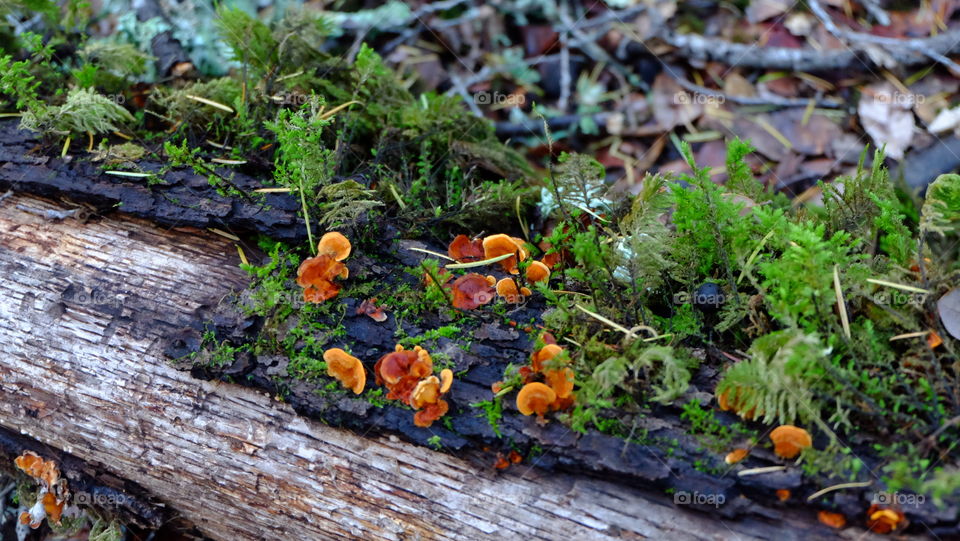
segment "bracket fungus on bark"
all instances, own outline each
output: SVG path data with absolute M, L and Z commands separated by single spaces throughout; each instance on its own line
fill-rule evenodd
M 361 394 L 365 386 L 366 376 L 364 368 L 361 361 L 339 348 L 332 348 L 325 351 L 323 355 L 324 360 L 327 364 L 327 374 L 339 380 L 346 388 L 350 389 L 356 394 Z
M 26 511 L 22 512 L 19 516 L 20 523 L 28 526 L 32 529 L 38 528 L 46 517 L 51 523 L 59 525 L 69 492 L 67 488 L 66 480 L 60 478 L 59 468 L 54 461 L 44 459 L 32 451 L 27 450 L 21 455 L 15 458 L 14 462 L 17 467 L 38 482 L 40 487 L 35 504 Z
M 452 302 L 455 307 L 462 310 L 471 310 L 483 305 L 487 304 L 493 300 L 494 296 L 494 291 L 484 276 L 476 273 L 470 273 L 456 279 L 451 286 L 452 296 Z
M 318 243 L 317 250 L 317 255 L 330 255 L 336 261 L 343 261 L 350 255 L 352 248 L 350 241 L 342 234 L 338 232 L 328 232 L 323 235 Z
M 387 399 L 401 401 L 417 410 L 414 416 L 415 426 L 427 427 L 447 413 L 450 405 L 441 397 L 451 388 L 454 373 L 448 369 L 442 370 L 439 378 L 433 374 L 433 362 L 428 352 L 418 345 L 412 350 L 405 350 L 399 343 L 393 352 L 386 354 L 375 364 L 374 371 L 377 383 L 386 386 L 388 390 Z
M 513 255 L 499 262 L 504 271 L 514 275 L 520 273 L 517 267 L 518 259 L 518 255 L 521 261 L 526 259 L 527 253 L 522 239 L 515 238 L 505 234 L 498 234 L 485 237 L 482 243 L 484 254 L 484 258 L 489 259 L 508 254 Z
M 477 238 L 472 239 L 462 234 L 455 237 L 448 247 L 448 254 L 451 258 L 460 263 L 465 263 L 479 261 L 484 258 L 484 252 L 482 240 Z
M 786 459 L 794 459 L 804 448 L 812 447 L 812 439 L 809 433 L 804 429 L 791 425 L 781 425 L 774 429 L 769 436 L 774 444 L 774 451 L 776 455 Z
M 549 410 L 551 406 L 557 398 L 557 394 L 552 388 L 541 382 L 532 382 L 526 384 L 520 391 L 517 396 L 516 405 L 521 414 L 528 416 L 534 414 L 538 416 L 538 421 L 542 421 L 545 415 Z

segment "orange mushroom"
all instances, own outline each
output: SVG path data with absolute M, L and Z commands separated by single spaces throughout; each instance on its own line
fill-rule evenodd
M 433 362 L 428 352 L 418 345 L 412 350 L 405 350 L 399 343 L 394 351 L 383 356 L 374 366 L 374 373 L 377 384 L 385 385 L 389 391 L 386 398 L 390 400 L 400 400 L 407 403 L 418 382 L 423 378 L 431 374 L 433 369 Z
M 508 303 L 519 303 L 521 298 L 519 290 L 515 281 L 511 278 L 504 278 L 496 283 L 496 293 Z
M 483 305 L 487 304 L 493 300 L 494 296 L 494 290 L 488 283 L 485 277 L 476 273 L 470 273 L 460 277 L 454 281 L 451 287 L 452 291 L 452 302 L 454 307 L 463 310 L 471 310 Z
M 37 501 L 34 506 L 27 511 L 20 514 L 19 519 L 21 523 L 29 525 L 33 529 L 39 528 L 44 518 L 48 518 L 50 522 L 59 525 L 62 512 L 65 505 L 65 500 L 58 497 L 60 490 L 65 488 L 65 481 L 60 479 L 60 473 L 57 464 L 52 460 L 45 460 L 34 452 L 27 450 L 21 455 L 15 458 L 14 462 L 16 466 L 38 482 L 41 486 Z
M 904 513 L 900 510 L 884 507 L 878 504 L 872 504 L 867 512 L 867 529 L 875 533 L 886 534 L 906 527 L 907 523 Z
M 779 489 L 775 492 L 777 497 L 780 502 L 785 502 L 790 499 L 792 494 L 790 490 L 786 489 Z
M 327 365 L 327 374 L 339 380 L 346 388 L 350 389 L 356 394 L 361 394 L 365 386 L 366 378 L 365 371 L 361 361 L 355 357 L 350 355 L 340 348 L 332 348 L 327 350 L 323 354 L 323 358 Z
M 435 421 L 447 413 L 449 406 L 441 397 L 443 393 L 440 381 L 436 376 L 432 375 L 418 382 L 411 395 L 409 405 L 418 410 L 414 416 L 414 424 L 419 427 L 429 427 Z
M 342 261 L 350 255 L 352 247 L 350 242 L 345 236 L 338 232 L 328 232 L 322 236 L 318 244 L 317 251 L 318 255 L 330 255 L 336 261 Z
M 375 321 L 380 322 L 385 322 L 388 318 L 383 307 L 376 304 L 377 300 L 376 298 L 372 298 L 363 301 L 356 310 L 356 314 L 365 314 Z
M 449 391 L 453 381 L 453 374 L 452 370 L 448 369 L 442 369 L 440 375 L 440 393 L 443 394 Z
M 462 263 L 478 261 L 484 259 L 484 251 L 481 238 L 471 239 L 465 235 L 461 234 L 454 238 L 448 247 L 448 255 L 455 260 Z
M 541 259 L 542 263 L 551 269 L 556 268 L 561 261 L 563 255 L 559 252 L 550 252 L 543 255 Z
M 836 529 L 841 529 L 845 527 L 846 523 L 846 519 L 843 514 L 824 510 L 820 510 L 818 513 L 818 521 L 823 524 Z
M 745 406 L 739 398 L 736 388 L 724 390 L 726 391 L 717 395 L 717 401 L 721 411 L 733 411 L 742 417 L 748 420 L 752 420 L 755 417 L 756 407 L 743 411 Z M 730 397 L 731 390 L 733 391 L 733 398 Z
M 61 522 L 61 516 L 66 502 L 58 501 L 52 492 L 46 492 L 41 499 L 41 502 L 45 511 L 49 521 L 60 526 Z
M 419 409 L 424 407 L 429 404 L 434 404 L 439 400 L 440 394 L 440 380 L 435 376 L 432 375 L 419 381 L 411 395 L 410 406 Z
M 504 271 L 513 274 L 518 274 L 517 263 L 517 255 L 521 261 L 527 258 L 527 253 L 524 247 L 522 239 L 516 239 L 505 234 L 498 234 L 485 237 L 482 243 L 485 259 L 493 258 L 507 254 L 513 254 L 513 255 L 499 262 Z
M 319 303 L 338 295 L 341 287 L 333 282 L 333 278 L 346 276 L 348 272 L 345 265 L 335 260 L 331 255 L 324 254 L 311 258 L 305 259 L 300 265 L 297 272 L 297 284 L 304 289 L 304 298 L 306 302 Z
M 542 348 L 533 353 L 531 357 L 531 365 L 534 371 L 541 372 L 544 368 L 544 364 L 558 356 L 564 351 L 562 347 L 554 343 L 550 344 L 548 343 Z
M 516 405 L 521 414 L 528 416 L 536 413 L 539 419 L 542 419 L 549 409 L 551 405 L 557 398 L 556 392 L 548 386 L 539 382 L 532 382 L 525 385 L 520 391 L 517 396 Z
M 563 367 L 558 369 L 546 370 L 544 374 L 546 382 L 555 392 L 558 399 L 564 399 L 569 397 L 573 392 L 575 375 L 573 370 L 568 367 Z
M 732 451 L 725 456 L 725 463 L 729 465 L 735 464 L 740 462 L 746 458 L 749 454 L 749 450 L 742 448 L 737 448 Z
M 529 282 L 534 283 L 548 280 L 551 274 L 550 269 L 547 265 L 540 261 L 533 261 L 527 268 L 526 273 L 526 277 Z
M 45 460 L 34 452 L 26 449 L 23 454 L 15 458 L 14 462 L 17 467 L 28 475 L 44 485 L 47 490 L 53 490 L 60 477 L 59 468 L 53 460 Z
M 781 425 L 772 431 L 769 437 L 774 442 L 774 453 L 783 458 L 790 459 L 794 458 L 800 454 L 801 450 L 812 446 L 812 439 L 809 433 L 804 429 L 791 425 Z

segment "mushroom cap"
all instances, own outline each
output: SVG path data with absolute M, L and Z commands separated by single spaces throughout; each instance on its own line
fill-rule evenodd
M 412 351 L 404 351 L 403 349 L 386 354 L 380 358 L 374 367 L 374 371 L 378 384 L 382 383 L 389 387 L 400 381 L 404 376 L 408 375 L 410 367 L 418 358 L 417 354 Z
M 385 322 L 388 318 L 383 307 L 378 305 L 377 304 L 377 297 L 363 300 L 356 310 L 356 314 L 365 314 L 375 321 L 380 322 Z
M 41 500 L 44 509 L 47 515 L 48 521 L 53 524 L 60 525 L 61 523 L 61 516 L 64 508 L 65 502 L 59 502 L 52 492 L 46 492 L 43 496 Z
M 818 513 L 818 521 L 821 523 L 836 529 L 841 529 L 845 527 L 846 523 L 846 517 L 841 513 L 833 512 L 825 510 L 820 510 Z
M 532 291 L 529 288 L 525 287 L 521 287 L 520 290 L 520 294 L 525 297 L 528 297 L 532 295 Z
M 542 371 L 545 363 L 551 360 L 564 351 L 562 347 L 554 343 L 555 344 L 547 344 L 539 350 L 533 353 L 531 357 L 531 364 L 533 369 L 538 372 Z
M 499 296 L 504 298 L 509 303 L 517 303 L 520 295 L 517 285 L 513 278 L 504 278 L 498 281 L 496 285 L 496 291 Z
M 448 247 L 448 255 L 455 260 L 461 263 L 477 261 L 484 259 L 484 251 L 481 239 L 472 239 L 462 234 L 455 237 Z
M 306 302 L 320 303 L 337 295 L 341 289 L 339 285 L 333 282 L 334 278 L 346 276 L 347 272 L 346 266 L 335 260 L 331 255 L 323 254 L 312 258 L 305 259 L 298 268 L 297 275 L 297 284 L 304 289 L 304 298 Z
M 442 399 L 438 399 L 436 403 L 428 405 L 414 414 L 414 423 L 416 426 L 425 428 L 431 426 L 433 422 L 437 420 L 447 413 L 449 406 L 447 402 Z
M 543 255 L 541 262 L 551 269 L 555 268 L 562 260 L 562 254 L 559 252 L 551 252 Z
M 462 310 L 471 310 L 483 305 L 487 304 L 493 300 L 494 296 L 493 288 L 488 283 L 485 277 L 476 273 L 470 273 L 460 277 L 454 281 L 451 287 L 452 291 L 452 302 L 455 307 Z
M 749 450 L 742 448 L 737 448 L 730 452 L 725 456 L 725 464 L 731 465 L 740 462 L 746 458 L 749 454 Z
M 573 391 L 575 375 L 573 370 L 568 367 L 544 371 L 545 381 L 555 393 L 557 398 L 563 399 L 569 397 Z
M 418 379 L 419 379 L 429 376 L 433 371 L 433 364 L 432 359 L 427 351 L 420 346 L 415 346 L 413 351 L 417 356 L 416 360 L 411 363 L 409 371 L 409 375 Z
M 439 400 L 440 394 L 440 380 L 435 376 L 432 375 L 418 382 L 411 395 L 410 405 L 416 409 L 420 409 L 429 404 L 435 404 Z
M 31 477 L 37 480 L 46 486 L 48 490 L 53 490 L 54 486 L 58 481 L 60 477 L 59 469 L 56 463 L 52 460 L 45 460 L 33 451 L 25 450 L 22 455 L 16 457 L 14 461 L 17 468 L 23 471 Z
M 526 277 L 529 282 L 534 283 L 548 280 L 551 274 L 550 269 L 547 265 L 540 261 L 533 261 L 527 268 L 526 273 Z
M 453 374 L 452 370 L 448 369 L 442 369 L 440 375 L 440 382 L 441 382 L 439 390 L 441 394 L 447 393 L 450 389 L 453 381 Z
M 341 261 L 345 259 L 350 255 L 352 247 L 350 241 L 342 234 L 338 232 L 328 232 L 323 235 L 318 243 L 317 250 L 318 255 L 331 255 L 337 261 Z
M 774 453 L 783 458 L 790 459 L 794 458 L 800 453 L 802 449 L 812 446 L 812 439 L 809 433 L 804 429 L 791 425 L 781 425 L 773 430 L 770 434 L 770 438 L 774 444 Z
M 903 512 L 897 509 L 885 508 L 876 503 L 871 505 L 867 512 L 867 527 L 869 531 L 876 533 L 885 534 L 900 529 L 906 525 L 905 516 Z
M 516 254 L 519 254 L 520 260 L 524 260 L 528 256 L 521 239 L 516 239 L 505 234 L 497 234 L 485 237 L 482 243 L 485 259 L 494 258 L 506 254 L 515 254 L 499 262 L 505 272 L 513 274 L 518 274 Z
M 524 415 L 528 416 L 535 413 L 541 417 L 547 412 L 550 406 L 557 398 L 556 392 L 548 386 L 539 382 L 532 382 L 525 385 L 520 391 L 517 396 L 516 404 L 519 411 Z
M 365 386 L 366 378 L 365 371 L 361 361 L 339 348 L 332 348 L 327 350 L 323 354 L 323 358 L 327 365 L 327 374 L 337 379 L 346 387 L 350 389 L 356 394 L 361 394 Z

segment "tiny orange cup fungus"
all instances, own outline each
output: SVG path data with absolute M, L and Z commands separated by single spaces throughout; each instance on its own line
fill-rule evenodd
M 65 488 L 65 480 L 61 480 L 58 465 L 52 460 L 45 460 L 34 452 L 27 450 L 14 459 L 15 466 L 40 483 L 41 487 L 37 502 L 27 511 L 21 513 L 18 518 L 22 524 L 28 525 L 32 529 L 38 528 L 45 517 L 52 523 L 59 525 L 62 513 L 65 506 L 65 498 L 59 498 L 58 494 Z
M 882 506 L 878 504 L 872 504 L 867 512 L 867 527 L 871 532 L 885 534 L 902 529 L 908 524 L 904 513 L 899 510 Z
M 345 236 L 338 232 L 328 232 L 323 235 L 318 243 L 317 250 L 317 255 L 330 255 L 336 261 L 342 261 L 349 257 L 352 247 L 350 242 Z
M 375 321 L 380 322 L 385 322 L 388 318 L 383 307 L 378 305 L 376 297 L 362 301 L 356 311 L 356 315 L 365 314 Z
M 462 234 L 454 238 L 448 247 L 448 255 L 457 262 L 464 263 L 478 261 L 484 259 L 484 251 L 481 239 L 472 239 Z
M 542 348 L 533 353 L 531 357 L 531 365 L 534 370 L 538 372 L 542 371 L 544 368 L 544 364 L 551 360 L 563 352 L 563 348 L 554 343 L 552 344 L 547 344 Z
M 410 406 L 419 409 L 427 405 L 436 403 L 440 397 L 440 381 L 436 376 L 432 375 L 424 379 L 420 380 L 414 389 L 411 395 Z
M 809 433 L 804 429 L 791 425 L 781 425 L 774 429 L 769 436 L 774 444 L 774 450 L 775 454 L 782 458 L 789 459 L 795 458 L 805 448 L 812 447 L 812 439 Z
M 452 370 L 448 369 L 442 369 L 440 375 L 440 393 L 443 394 L 448 392 L 452 384 L 453 380 L 453 374 Z
M 562 256 L 560 252 L 551 252 L 546 254 L 541 258 L 541 262 L 545 265 L 550 269 L 556 268 L 557 265 L 561 262 Z
M 517 396 L 516 405 L 521 414 L 528 416 L 535 413 L 541 420 L 557 398 L 556 392 L 551 387 L 539 382 L 532 382 L 525 385 L 520 391 Z
M 365 386 L 366 376 L 364 368 L 361 361 L 339 348 L 332 348 L 327 350 L 323 354 L 323 358 L 327 365 L 327 374 L 339 380 L 346 388 L 350 389 L 356 394 L 361 394 Z
M 342 287 L 333 282 L 334 278 L 346 276 L 348 272 L 346 266 L 339 262 L 329 255 L 324 254 L 311 258 L 305 259 L 300 265 L 297 272 L 297 284 L 304 289 L 304 298 L 306 302 L 319 303 L 336 296 Z
M 431 375 L 419 381 L 411 394 L 409 405 L 417 410 L 414 416 L 414 424 L 419 427 L 427 427 L 447 413 L 449 409 L 448 403 L 441 396 L 445 394 L 444 385 L 448 391 L 452 381 L 452 372 L 448 371 L 450 376 L 441 376 L 449 379 L 444 379 L 442 383 L 435 375 Z
M 823 524 L 835 529 L 841 529 L 845 527 L 846 523 L 846 519 L 844 515 L 840 513 L 823 510 L 818 511 L 818 521 Z
M 526 277 L 529 282 L 533 283 L 550 280 L 549 279 L 551 273 L 550 269 L 547 265 L 540 261 L 533 261 L 527 268 L 526 273 Z
M 746 458 L 749 454 L 749 450 L 742 448 L 737 448 L 730 452 L 725 456 L 725 463 L 729 465 L 735 464 L 740 462 Z
M 573 369 L 566 367 L 555 369 L 543 371 L 546 382 L 555 392 L 558 399 L 565 399 L 571 396 L 574 386 L 575 375 Z
M 494 296 L 494 291 L 487 281 L 486 277 L 476 273 L 470 273 L 460 277 L 454 281 L 451 287 L 452 293 L 452 302 L 454 307 L 463 310 L 471 310 L 483 305 L 487 304 L 493 300 Z
M 737 397 L 737 390 L 735 387 L 733 390 L 734 397 L 730 398 L 731 389 L 729 389 L 717 395 L 716 397 L 720 411 L 733 411 L 745 419 L 750 420 L 754 418 L 756 411 L 755 407 L 743 412 L 743 405 Z
M 520 260 L 526 260 L 527 254 L 522 239 L 517 239 L 504 234 L 496 234 L 484 238 L 482 244 L 485 259 L 489 259 L 508 254 L 513 255 L 499 262 L 504 271 L 513 274 L 518 274 L 517 259 L 518 254 Z
M 503 298 L 508 303 L 514 304 L 520 302 L 521 296 L 516 283 L 513 278 L 503 278 L 497 282 L 496 287 L 497 295 Z
M 374 366 L 374 373 L 377 383 L 386 386 L 389 391 L 386 398 L 390 400 L 400 400 L 408 404 L 413 390 L 421 379 L 431 374 L 433 370 L 433 362 L 428 352 L 418 345 L 412 350 L 405 350 L 399 343 L 394 351 L 383 356 Z
M 23 454 L 15 458 L 14 462 L 17 468 L 23 471 L 28 475 L 44 485 L 47 490 L 53 490 L 60 477 L 59 468 L 53 460 L 45 460 L 33 451 L 25 450 Z

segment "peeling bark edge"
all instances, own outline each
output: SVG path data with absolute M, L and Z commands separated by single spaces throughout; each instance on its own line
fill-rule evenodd
M 241 198 L 220 196 L 206 178 L 185 169 L 171 170 L 159 177 L 166 182 L 148 186 L 145 179 L 130 180 L 104 173 L 97 164 L 68 154 L 64 159 L 43 154 L 42 141 L 33 133 L 19 129 L 17 120 L 0 121 L 0 191 L 12 190 L 55 199 L 65 199 L 94 206 L 97 213 L 105 214 L 116 211 L 171 227 L 218 228 L 238 235 L 262 234 L 281 241 L 299 241 L 306 238 L 305 228 L 297 216 L 298 202 L 287 194 L 263 194 L 258 203 L 249 203 Z M 242 169 L 224 169 L 220 172 L 234 175 L 232 182 L 247 193 L 264 185 Z M 140 171 L 158 173 L 164 168 L 163 162 L 141 160 L 136 163 Z

